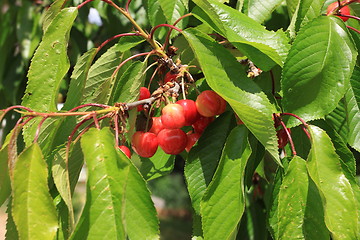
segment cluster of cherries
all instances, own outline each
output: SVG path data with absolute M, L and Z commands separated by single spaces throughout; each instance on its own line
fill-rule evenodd
M 196 101 L 188 99 L 179 100 L 175 103 L 168 104 L 162 109 L 160 117 L 152 117 L 152 125 L 148 131 L 138 131 L 133 134 L 131 142 L 132 148 L 139 156 L 149 158 L 153 156 L 159 147 L 166 153 L 174 155 L 178 154 L 185 150 L 189 151 L 199 138 L 207 126 L 213 121 L 215 116 L 223 113 L 226 108 L 226 101 L 212 90 L 207 90 L 198 95 Z M 145 88 L 140 88 L 140 100 L 145 99 L 150 97 L 150 92 Z M 129 158 L 130 156 L 130 150 L 125 146 L 118 146 Z M 186 133 L 182 130 L 183 126 L 192 126 L 193 131 Z M 139 111 L 143 110 L 143 106 L 138 106 Z

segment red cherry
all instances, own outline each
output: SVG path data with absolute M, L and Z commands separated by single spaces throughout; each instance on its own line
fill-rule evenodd
M 162 110 L 161 120 L 164 127 L 165 128 L 171 129 L 180 128 L 184 126 L 185 126 L 185 119 L 184 110 L 182 106 L 178 104 L 167 104 Z
M 239 118 L 237 114 L 235 114 L 235 116 L 237 124 L 238 125 L 244 124 L 242 120 Z
M 131 158 L 131 154 L 130 150 L 127 146 L 121 145 L 117 147 L 129 158 Z
M 156 152 L 158 147 L 158 142 L 156 134 L 148 132 L 136 131 L 132 137 L 132 142 L 131 140 L 133 150 L 140 156 L 143 157 L 149 158 L 153 156 Z
M 152 125 L 149 131 L 150 132 L 151 132 L 157 135 L 161 130 L 165 128 L 162 123 L 161 118 L 162 117 L 152 117 Z
M 196 142 L 197 142 L 201 135 L 198 133 L 193 133 L 189 132 L 188 134 L 187 132 L 187 145 L 185 149 L 188 153 Z
M 288 142 L 288 136 L 285 130 L 283 129 L 279 129 L 281 130 L 277 131 L 278 143 L 278 148 L 284 148 Z M 287 130 L 288 130 L 290 134 L 291 132 L 291 131 L 288 127 Z
M 197 97 L 196 102 L 197 109 L 200 114 L 205 117 L 210 117 L 222 114 L 225 111 L 226 107 L 226 101 L 215 92 L 211 90 L 208 90 L 204 91 Z
M 159 132 L 158 137 L 159 146 L 162 148 L 165 153 L 175 155 L 180 153 L 184 150 L 187 145 L 187 136 L 183 130 L 179 129 L 164 129 Z
M 167 72 L 164 78 L 164 83 L 171 82 L 175 80 L 176 80 L 176 79 L 178 75 L 179 74 L 176 74 L 171 71 Z
M 143 87 L 141 87 L 140 90 L 139 100 L 141 100 L 145 99 L 150 98 L 151 94 L 149 90 L 147 88 Z M 143 105 L 138 105 L 140 106 L 137 106 L 138 111 L 140 111 L 144 110 Z
M 176 102 L 178 104 L 182 106 L 184 110 L 185 120 L 185 126 L 190 126 L 194 123 L 199 119 L 200 115 L 197 110 L 196 103 L 192 100 L 188 100 L 180 100 Z
M 205 129 L 215 118 L 213 117 L 206 117 L 200 116 L 199 120 L 196 121 L 192 126 L 195 132 L 201 134 L 202 134 L 202 133 Z
M 334 11 L 339 5 L 337 1 L 336 1 L 332 3 L 328 6 L 327 11 L 327 15 L 331 15 Z M 350 8 L 347 6 L 345 6 L 341 8 L 338 12 L 339 13 L 345 15 L 350 15 Z M 345 22 L 349 19 L 348 17 L 344 17 L 338 16 L 340 18 Z

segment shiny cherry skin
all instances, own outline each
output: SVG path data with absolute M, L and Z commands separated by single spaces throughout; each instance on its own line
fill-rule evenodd
M 136 131 L 132 137 L 132 141 L 131 142 L 133 150 L 140 156 L 142 157 L 149 158 L 153 156 L 156 152 L 158 147 L 158 142 L 156 134 L 150 132 Z
M 332 3 L 328 6 L 327 11 L 327 15 L 329 15 L 339 6 L 337 1 L 336 1 Z M 350 15 L 350 8 L 347 6 L 345 6 L 343 7 L 339 10 L 340 15 L 341 14 L 346 15 Z M 340 18 L 345 22 L 350 18 L 347 17 L 337 16 Z
M 205 91 L 204 91 L 197 97 L 196 102 L 197 109 L 200 114 L 201 115 L 205 117 L 210 117 L 222 114 L 225 111 L 226 107 L 226 101 L 215 92 L 211 90 L 207 90 Z
M 198 120 L 200 116 L 199 111 L 198 113 L 195 101 L 188 99 L 184 100 L 184 99 L 176 102 L 176 104 L 178 104 L 182 106 L 184 110 L 185 120 L 185 126 L 190 126 Z
M 187 133 L 187 145 L 185 149 L 188 153 L 194 145 L 198 140 L 200 138 L 201 134 L 197 133 L 194 133 L 191 132 Z
M 158 139 L 159 145 L 163 150 L 165 153 L 175 155 L 180 153 L 185 150 L 185 149 L 187 145 L 187 136 L 185 132 L 180 129 L 164 129 L 159 132 L 159 133 L 157 137 Z
M 150 91 L 146 88 L 145 87 L 141 87 L 140 90 L 139 100 L 143 100 L 145 99 L 150 98 L 151 94 Z M 144 110 L 143 105 L 139 105 L 138 107 L 137 105 L 137 110 L 140 111 Z
M 163 124 L 162 125 L 161 117 L 152 117 L 152 124 L 150 129 L 149 132 L 151 132 L 157 135 L 161 130 L 165 128 Z
M 127 146 L 123 145 L 118 146 L 118 148 L 130 159 L 131 158 L 131 154 L 130 150 Z
M 214 121 L 215 118 L 213 117 L 206 117 L 200 116 L 200 117 L 192 126 L 194 130 L 194 132 L 201 134 L 203 133 L 203 132 L 209 124 L 213 121 Z
M 178 104 L 167 104 L 162 110 L 161 120 L 164 127 L 165 128 L 172 129 L 181 128 L 185 125 L 186 121 L 185 119 L 184 110 L 182 106 Z

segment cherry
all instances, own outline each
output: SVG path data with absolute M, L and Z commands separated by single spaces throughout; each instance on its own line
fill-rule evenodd
M 284 148 L 288 142 L 288 136 L 285 130 L 286 129 L 279 129 L 281 130 L 277 131 L 278 143 L 278 148 Z M 290 134 L 291 132 L 291 131 L 288 127 L 287 130 L 288 130 Z
M 197 142 L 201 135 L 199 133 L 195 133 L 189 132 L 187 134 L 187 144 L 185 149 L 188 153 L 196 142 Z
M 184 110 L 182 106 L 178 104 L 167 104 L 162 110 L 161 120 L 164 127 L 170 129 L 180 128 L 184 126 L 185 126 L 186 121 L 185 119 Z
M 161 117 L 152 117 L 152 124 L 150 129 L 149 132 L 151 132 L 157 135 L 163 128 L 164 130 L 164 127 L 161 120 Z
M 197 109 L 200 114 L 205 117 L 210 117 L 222 114 L 225 111 L 226 107 L 226 101 L 215 92 L 211 90 L 208 90 L 204 91 L 197 97 L 196 102 Z
M 180 100 L 176 102 L 178 104 L 182 106 L 184 110 L 185 120 L 185 126 L 190 126 L 198 120 L 200 116 L 199 112 L 197 110 L 196 103 L 192 100 L 186 99 L 188 100 Z
M 179 74 L 176 74 L 171 71 L 170 71 L 166 73 L 164 79 L 164 83 L 171 82 L 175 80 L 176 80 L 176 79 L 178 75 Z
M 129 158 L 131 158 L 131 154 L 130 150 L 127 146 L 123 145 L 118 146 L 118 148 Z
M 187 136 L 185 132 L 180 129 L 164 129 L 159 132 L 159 133 L 157 137 L 158 138 L 159 146 L 162 148 L 165 153 L 175 155 L 180 153 L 184 150 L 187 145 Z
M 149 90 L 147 88 L 143 87 L 141 87 L 140 90 L 139 100 L 141 100 L 145 99 L 150 98 L 151 94 Z M 143 105 L 139 105 L 138 107 L 137 105 L 137 110 L 140 111 L 144 110 Z
M 205 129 L 215 118 L 213 117 L 206 117 L 200 116 L 199 120 L 196 121 L 192 126 L 195 132 L 201 134 L 202 134 L 202 133 Z
M 236 118 L 237 125 L 241 125 L 244 124 L 243 121 L 239 118 L 237 114 L 235 114 L 235 118 Z
M 132 137 L 132 141 L 131 142 L 133 150 L 140 156 L 143 157 L 149 158 L 153 156 L 156 152 L 158 147 L 158 142 L 156 134 L 150 132 L 136 131 Z
M 334 11 L 339 5 L 337 1 L 336 1 L 332 3 L 328 6 L 327 11 L 327 15 L 331 15 Z M 347 6 L 345 6 L 341 8 L 338 12 L 339 13 L 345 15 L 350 15 L 350 8 Z M 340 18 L 345 22 L 350 18 L 347 17 L 337 16 Z

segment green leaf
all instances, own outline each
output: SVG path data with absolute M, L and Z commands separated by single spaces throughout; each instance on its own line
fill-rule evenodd
M 129 63 L 124 65 L 113 79 L 111 77 L 113 73 L 120 63 L 130 56 L 128 50 L 136 46 L 144 40 L 137 37 L 124 37 L 115 45 L 106 51 L 91 67 L 88 73 L 88 77 L 86 81 L 83 93 L 82 103 L 94 103 L 92 102 L 108 104 L 112 92 L 114 87 L 126 68 Z
M 248 132 L 245 126 L 239 126 L 232 130 L 227 139 L 218 167 L 210 184 L 207 189 L 201 202 L 201 211 L 203 227 L 204 239 L 229 239 L 230 237 L 237 228 L 245 208 L 244 177 L 245 166 L 251 153 L 251 149 L 248 140 Z M 221 229 L 217 227 L 221 225 Z
M 97 239 L 106 237 L 110 239 L 125 239 L 126 234 L 124 225 L 122 221 L 123 210 L 122 203 L 124 196 L 124 185 L 126 180 L 123 176 L 122 169 L 126 168 L 126 163 L 120 161 L 120 157 L 115 147 L 114 137 L 110 134 L 109 129 L 105 128 L 101 130 L 91 129 L 81 137 L 81 146 L 88 171 L 87 172 L 88 177 L 87 182 L 87 193 L 85 206 L 76 229 L 71 239 Z
M 23 100 L 22 105 L 29 107 L 37 111 L 57 111 L 56 102 L 60 83 L 67 72 L 69 68 L 69 61 L 67 55 L 67 48 L 70 30 L 78 12 L 76 7 L 64 9 L 56 16 L 47 29 L 39 46 L 32 59 L 28 75 L 28 83 Z
M 339 101 L 344 96 L 356 60 L 357 52 L 345 26 L 341 20 L 333 17 L 319 17 L 304 26 L 297 36 L 287 58 L 283 71 L 282 82 L 284 111 L 293 113 L 307 121 L 321 118 L 335 109 Z M 291 118 L 287 126 L 293 126 L 297 123 L 295 119 Z
M 234 120 L 230 113 L 225 113 L 218 118 L 207 127 L 199 140 L 197 145 L 193 147 L 189 153 L 186 163 L 184 172 L 190 197 L 191 197 L 193 207 L 196 213 L 200 214 L 200 202 L 207 188 L 211 181 L 218 164 L 219 158 L 220 160 L 222 150 L 228 134 L 232 127 Z
M 45 32 L 53 20 L 56 16 L 61 10 L 63 6 L 66 1 L 67 0 L 56 0 L 56 1 L 51 4 L 51 5 L 47 10 L 44 15 L 43 30 Z
M 172 24 L 177 20 L 188 12 L 188 0 L 158 0 L 159 4 L 161 7 L 168 23 Z M 185 18 L 184 20 L 180 21 L 178 25 L 176 26 L 181 29 L 185 27 L 187 25 L 188 19 Z
M 277 162 L 281 165 L 278 155 L 278 145 L 272 118 L 272 113 L 276 111 L 269 101 L 266 96 L 255 83 L 246 77 L 245 72 L 242 67 L 230 53 L 218 44 L 202 34 L 191 29 L 187 29 L 182 33 L 187 39 L 193 50 L 200 64 L 201 68 L 210 87 L 227 101 L 246 126 L 261 143 Z
M 268 1 L 258 0 L 252 0 L 248 1 L 247 11 L 247 15 L 254 20 L 259 23 L 262 23 L 271 16 L 271 13 L 284 1 L 282 0 L 272 0 Z
M 345 105 L 347 110 L 345 115 L 347 118 L 347 123 L 349 130 L 347 139 L 347 143 L 358 151 L 360 151 L 360 85 L 359 81 L 360 77 L 360 67 L 356 66 L 354 69 L 352 76 L 350 80 L 350 87 L 347 91 L 344 99 Z
M 86 81 L 90 67 L 94 59 L 97 52 L 96 48 L 92 48 L 81 56 L 77 62 L 75 66 L 71 76 L 71 80 L 68 92 L 66 101 L 63 108 L 65 110 L 69 110 L 79 105 L 80 105 L 81 100 L 86 82 Z
M 5 239 L 8 240 L 18 240 L 19 238 L 18 232 L 12 216 L 12 198 L 10 197 L 8 202 L 6 211 L 7 215 L 6 230 Z
M 290 25 L 288 28 L 292 37 L 295 37 L 296 32 L 298 32 L 300 28 L 310 21 L 319 16 L 320 16 L 322 7 L 324 2 L 323 0 L 291 0 L 287 0 L 287 3 L 288 7 L 292 13 L 292 17 Z
M 159 239 L 159 220 L 157 219 L 157 215 L 155 207 L 150 195 L 151 194 L 147 187 L 146 182 L 141 175 L 138 170 L 124 154 L 122 154 L 122 159 L 127 161 L 129 165 L 128 169 L 128 173 L 126 177 L 125 196 L 124 203 L 125 201 L 125 220 L 126 228 L 129 239 L 139 240 L 148 239 Z M 141 231 L 139 231 L 139 226 L 141 226 Z
M 171 173 L 174 167 L 175 157 L 175 155 L 171 155 L 167 154 L 160 148 L 158 148 L 158 149 L 154 156 L 150 158 L 141 158 L 142 162 L 139 170 L 144 178 L 148 181 L 168 174 Z
M 58 97 L 58 93 L 61 81 L 69 69 L 69 61 L 67 55 L 67 48 L 70 30 L 73 23 L 77 15 L 77 8 L 66 8 L 59 13 L 49 25 L 38 48 L 35 53 L 34 57 L 32 59 L 28 74 L 28 84 L 23 98 L 22 105 L 26 106 L 40 112 L 53 112 L 57 111 L 56 102 Z M 40 118 L 32 121 L 31 125 L 26 126 L 24 130 L 24 139 L 27 145 L 30 145 L 33 140 Z
M 116 88 L 113 95 L 113 101 L 111 101 L 111 104 L 118 102 L 133 102 L 137 100 L 139 95 L 139 90 L 145 80 L 145 76 L 144 72 L 147 66 L 147 61 L 142 62 L 136 61 L 129 66 L 121 76 L 120 80 L 115 84 Z
M 19 235 L 20 239 L 47 239 L 52 240 L 55 236 L 58 227 L 56 210 L 49 192 L 47 179 L 48 177 L 47 166 L 44 160 L 39 146 L 35 143 L 30 146 L 21 153 L 18 158 L 15 165 L 12 179 L 13 199 L 13 206 L 12 213 Z
M 307 172 L 306 163 L 302 158 L 295 156 L 290 162 L 285 174 L 279 191 L 277 211 L 278 219 L 281 219 L 276 226 L 275 231 L 276 239 L 329 239 L 329 234 L 324 222 L 324 215 L 321 204 L 319 205 L 320 198 L 316 188 L 310 188 L 309 177 Z M 312 227 L 305 227 L 306 224 Z
M 125 239 L 126 235 L 131 239 L 157 239 L 158 231 L 158 223 L 155 210 L 144 180 L 136 169 L 125 155 L 115 147 L 115 138 L 107 127 L 101 130 L 91 129 L 81 138 L 81 145 L 88 170 L 87 193 L 87 201 L 77 227 L 71 239 L 97 239 L 106 237 L 112 239 Z M 141 231 L 137 231 L 139 226 L 141 226 Z
M 72 229 L 74 222 L 74 211 L 72 201 L 72 195 L 80 173 L 81 169 L 83 165 L 83 158 L 79 143 L 77 143 L 69 149 L 69 160 L 66 159 L 66 146 L 62 145 L 55 149 L 51 156 L 52 160 L 52 174 L 53 178 L 56 188 L 67 207 L 68 208 L 70 229 Z
M 282 30 L 275 32 L 266 30 L 264 26 L 240 12 L 214 0 L 193 0 L 202 10 L 194 9 L 194 15 L 204 22 L 208 23 L 214 30 L 225 37 L 238 49 L 254 62 L 257 66 L 266 71 L 269 70 L 277 64 L 283 66 L 287 53 L 290 47 L 288 43 L 289 40 Z
M 11 189 L 9 173 L 8 164 L 8 147 L 6 146 L 0 150 L 0 206 L 2 206 L 2 205 L 10 195 L 11 193 Z
M 307 165 L 309 175 L 316 185 L 320 193 L 324 209 L 325 223 L 331 234 L 333 239 L 358 239 L 360 234 L 358 220 L 359 211 L 353 211 L 358 208 L 354 192 L 350 183 L 344 174 L 340 164 L 340 157 L 337 155 L 329 137 L 323 130 L 315 126 L 310 125 L 309 129 L 311 136 L 312 147 L 308 156 Z

